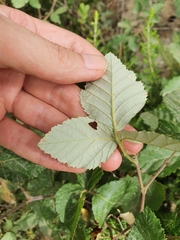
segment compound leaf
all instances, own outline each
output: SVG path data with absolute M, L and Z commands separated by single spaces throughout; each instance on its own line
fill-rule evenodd
M 92 119 L 85 117 L 80 117 L 65 121 L 62 125 L 58 125 L 52 128 L 52 130 L 40 141 L 39 145 L 44 152 L 50 153 L 53 158 L 56 158 L 60 161 L 64 163 L 68 163 L 69 166 L 76 167 L 82 167 L 88 169 L 93 169 L 100 165 L 101 162 L 105 162 L 115 150 L 117 145 L 111 133 L 110 129 L 105 126 L 101 124 L 98 124 L 97 130 L 94 129 L 88 124 L 92 122 Z
M 82 105 L 89 117 L 81 117 L 65 121 L 62 125 L 58 125 L 52 128 L 50 132 L 46 134 L 44 138 L 40 141 L 39 146 L 44 152 L 49 154 L 54 158 L 58 159 L 61 163 L 66 163 L 70 166 L 80 168 L 93 169 L 101 165 L 101 163 L 106 161 L 114 151 L 117 145 L 117 132 L 125 127 L 125 126 L 137 113 L 145 104 L 147 94 L 141 82 L 136 82 L 135 74 L 131 71 L 128 71 L 125 66 L 120 62 L 121 61 L 110 52 L 106 57 L 109 63 L 108 68 L 104 76 L 100 79 L 86 85 L 86 89 L 81 91 L 80 97 Z
M 113 129 L 114 131 L 123 129 L 128 122 L 135 116 L 144 105 L 146 100 L 147 93 L 144 89 L 142 82 L 135 81 L 136 79 L 135 73 L 126 69 L 125 65 L 122 64 L 120 60 L 111 53 L 105 55 L 108 62 L 108 67 L 106 72 L 102 78 L 98 80 L 93 82 L 87 83 L 85 90 L 82 90 L 80 94 L 82 105 L 88 115 L 96 121 L 104 124 Z
M 118 135 L 121 141 L 125 139 L 144 143 L 150 145 L 155 146 L 169 150 L 180 152 L 180 141 L 177 140 L 165 135 L 154 132 L 143 131 L 137 132 L 131 132 L 123 130 L 122 131 L 118 133 Z

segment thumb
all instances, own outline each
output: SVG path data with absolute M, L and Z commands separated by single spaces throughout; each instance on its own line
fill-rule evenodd
M 105 71 L 107 66 L 107 62 L 105 58 L 101 55 L 90 55 L 84 54 L 82 55 L 71 51 L 57 44 L 51 42 L 21 26 L 5 17 L 0 14 L 0 35 L 4 37 L 1 38 L 0 45 L 1 56 L 0 57 L 0 67 L 8 68 L 12 68 L 18 71 L 26 74 L 35 76 L 48 81 L 59 83 L 71 83 L 94 80 L 102 76 Z M 64 36 L 58 36 L 62 38 Z

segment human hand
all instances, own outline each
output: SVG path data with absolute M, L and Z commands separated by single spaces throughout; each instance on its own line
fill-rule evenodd
M 79 89 L 74 83 L 78 82 L 91 81 L 99 78 L 104 74 L 107 65 L 106 61 L 99 51 L 94 48 L 90 43 L 73 33 L 29 16 L 23 12 L 0 5 L 0 73 L 0 145 L 31 161 L 44 167 L 56 170 L 80 173 L 84 170 L 70 167 L 57 161 L 41 151 L 37 145 L 41 138 L 31 130 L 24 127 L 6 116 L 7 112 L 11 113 L 17 118 L 29 126 L 36 128 L 45 133 L 49 131 L 51 127 L 71 117 L 86 116 L 79 102 Z M 107 162 L 102 164 L 102 168 L 107 171 L 112 171 L 119 167 L 122 160 L 120 153 L 117 149 Z M 135 154 L 142 148 L 142 144 L 136 144 L 125 142 L 125 147 L 128 153 Z M 127 126 L 127 130 L 133 130 L 131 126 Z

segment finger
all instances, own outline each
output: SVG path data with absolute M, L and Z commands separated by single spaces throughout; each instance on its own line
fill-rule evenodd
M 40 137 L 33 132 L 23 127 L 11 119 L 10 119 L 6 117 L 0 122 L 0 145 L 12 151 L 22 157 L 29 160 L 34 163 L 50 169 L 55 170 L 70 172 L 79 173 L 84 172 L 84 169 L 80 169 L 69 167 L 66 165 L 59 162 L 55 159 L 52 159 L 48 154 L 44 154 L 43 151 L 40 150 L 37 145 L 40 140 Z
M 23 91 L 21 91 L 16 98 L 16 99 L 13 106 L 13 115 L 23 122 L 23 123 L 28 124 L 28 125 L 38 129 L 45 133 L 49 131 L 52 127 L 63 122 L 64 121 L 68 119 L 68 117 L 64 114 L 59 111 L 55 108 L 42 101 Z
M 114 153 L 111 156 L 106 162 L 101 164 L 101 168 L 106 171 L 113 171 L 119 168 L 122 162 L 122 156 L 120 154 L 119 150 L 116 149 Z
M 23 73 L 41 78 L 50 81 L 60 83 L 64 83 L 68 84 L 70 83 L 88 81 L 92 80 L 97 79 L 103 75 L 105 71 L 107 66 L 107 62 L 103 56 L 99 56 L 84 54 L 79 54 L 65 48 L 57 44 L 51 42 L 43 38 L 24 28 L 12 21 L 0 15 L 0 31 L 3 36 L 0 43 L 0 49 L 1 53 L 0 58 L 0 67 L 8 68 L 12 68 Z
M 78 35 L 67 30 L 56 26 L 47 22 L 38 19 L 30 16 L 27 14 L 19 10 L 15 9 L 2 5 L 0 5 L 0 14 L 1 14 L 25 28 L 50 41 L 78 53 L 90 54 L 95 55 L 102 55 L 100 52 L 87 41 Z
M 141 143 L 134 143 L 126 141 L 124 141 L 123 144 L 126 151 L 129 155 L 133 155 L 138 153 L 139 152 L 140 152 L 143 147 L 143 144 Z M 125 130 L 130 131 L 137 131 L 136 129 L 129 125 L 125 125 L 127 126 L 123 129 Z
M 39 99 L 54 107 L 67 116 L 71 118 L 74 117 L 84 116 L 86 115 L 80 103 L 80 96 L 79 98 L 80 89 L 78 86 L 74 85 L 61 85 L 53 83 L 43 81 L 43 80 L 30 76 L 27 76 L 23 87 L 25 91 Z

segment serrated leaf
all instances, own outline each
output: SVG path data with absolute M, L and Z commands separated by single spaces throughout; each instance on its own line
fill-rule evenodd
M 128 235 L 127 240 L 146 240 L 144 239 L 151 240 L 166 240 L 164 233 L 164 231 L 161 226 L 160 221 L 150 209 L 151 208 L 146 207 L 142 213 L 140 213 L 135 222 L 133 226 Z
M 60 219 L 67 227 L 70 231 L 72 235 L 73 235 L 77 227 L 78 222 L 81 211 L 82 208 L 84 203 L 84 199 L 81 197 L 80 196 L 83 189 L 82 188 L 79 184 L 74 184 L 68 183 L 70 184 L 66 184 L 57 191 L 56 196 L 56 209 L 59 215 Z
M 38 165 L 32 163 L 18 156 L 14 153 L 0 146 L 0 178 L 1 178 L 14 182 L 23 182 L 26 178 L 31 179 L 37 177 L 44 169 L 44 168 Z
M 89 124 L 93 120 L 87 117 L 79 117 L 79 118 L 68 120 L 61 125 L 56 126 L 43 138 L 39 144 L 40 148 L 46 153 L 50 153 L 53 158 L 57 158 L 61 162 L 66 163 L 70 166 L 77 167 L 81 167 L 89 169 L 93 169 L 100 166 L 101 162 L 105 162 L 108 158 L 113 153 L 116 148 L 116 144 L 110 130 L 105 126 L 101 124 L 98 124 L 97 130 L 93 129 Z
M 116 148 L 117 144 L 117 132 L 123 128 L 136 114 L 145 104 L 147 94 L 141 82 L 136 82 L 135 74 L 131 71 L 128 71 L 118 58 L 110 53 L 106 55 L 109 64 L 107 71 L 101 79 L 87 84 L 86 90 L 82 90 L 80 96 L 82 105 L 89 117 L 81 117 L 65 121 L 62 125 L 58 125 L 52 128 L 50 132 L 45 135 L 38 145 L 44 152 L 49 154 L 63 163 L 67 163 L 69 166 L 81 168 L 92 169 L 98 167 L 110 157 Z M 93 128 L 91 125 L 92 121 L 96 123 L 97 127 Z
M 93 170 L 89 170 L 81 174 L 77 174 L 77 178 L 80 185 L 84 188 L 89 191 L 92 190 L 93 187 L 98 183 L 101 178 L 103 174 L 103 172 L 101 168 L 97 168 Z
M 146 100 L 147 93 L 144 89 L 142 82 L 135 81 L 136 79 L 134 72 L 127 70 L 125 66 L 121 63 L 119 59 L 110 53 L 105 56 L 108 62 L 108 67 L 106 72 L 102 78 L 96 81 L 88 83 L 87 84 L 84 90 L 81 91 L 80 96 L 82 105 L 86 113 L 88 113 L 90 117 L 99 123 L 100 122 L 115 130 L 119 130 L 123 129 L 128 122 L 137 114 L 144 105 Z
M 179 112 L 180 108 L 180 89 L 177 90 L 172 92 L 171 93 L 164 96 L 163 100 L 165 103 L 170 112 L 171 112 L 178 122 L 180 122 L 180 110 Z
M 114 208 L 119 208 L 124 212 L 131 212 L 135 214 L 139 213 L 140 205 L 140 198 L 141 194 L 140 189 L 138 185 L 138 181 L 137 177 L 135 177 L 125 176 L 127 177 L 118 181 L 112 181 L 106 184 L 105 184 L 98 189 L 96 194 L 92 199 L 92 205 L 93 213 L 97 222 L 98 222 L 99 227 L 101 227 L 107 216 L 113 207 Z
M 170 93 L 178 89 L 180 89 L 180 76 L 176 77 L 172 78 L 174 79 L 169 80 L 167 84 L 165 86 L 161 92 L 161 94 L 164 98 L 165 95 Z
M 122 130 L 122 131 L 118 133 L 120 140 L 127 140 L 139 142 L 150 145 L 160 147 L 158 148 L 163 148 L 174 151 L 180 152 L 180 141 L 177 140 L 165 135 L 154 132 L 150 132 L 143 130 L 145 131 L 135 132 Z
M 161 149 L 157 147 L 152 146 L 148 146 L 142 151 L 141 151 L 138 157 L 139 164 L 142 172 L 147 174 L 150 175 L 156 173 L 159 168 L 163 163 L 163 162 L 171 156 L 172 152 L 172 151 L 164 149 Z M 168 166 L 157 176 L 160 177 L 165 177 L 169 175 L 173 172 L 177 170 L 177 168 L 180 168 L 180 153 L 178 152 L 177 151 L 171 160 L 168 164 Z

